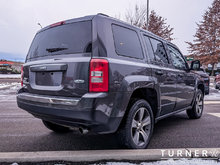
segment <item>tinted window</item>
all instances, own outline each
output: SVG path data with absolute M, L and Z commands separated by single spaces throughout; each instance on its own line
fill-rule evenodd
M 151 61 L 155 61 L 155 59 L 154 52 L 153 52 L 149 38 L 150 37 L 144 36 L 144 40 L 146 45 L 147 50 L 147 54 Z
M 130 57 L 137 58 L 143 58 L 143 56 L 139 39 L 137 33 L 134 31 L 120 26 L 114 25 L 112 25 L 114 39 L 115 47 L 117 54 Z
M 153 49 L 155 55 L 156 61 L 164 63 L 169 63 L 168 58 L 166 54 L 166 52 L 162 42 L 151 38 L 150 39 Z
M 179 69 L 186 69 L 186 63 L 180 52 L 175 48 L 171 46 L 168 45 L 169 52 L 171 57 L 171 60 L 174 66 Z
M 53 27 L 38 33 L 35 37 L 31 45 L 27 58 L 35 58 L 35 57 L 52 55 L 63 54 L 78 53 L 87 52 L 91 52 L 91 39 L 92 41 L 91 32 L 91 21 L 86 21 L 84 22 L 78 22 L 69 24 L 65 24 L 60 26 Z

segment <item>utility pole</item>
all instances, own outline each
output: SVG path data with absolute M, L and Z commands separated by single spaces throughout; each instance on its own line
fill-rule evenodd
M 147 11 L 146 16 L 146 22 L 147 24 L 146 27 L 148 31 L 149 19 L 149 0 L 147 0 L 147 9 L 146 13 Z

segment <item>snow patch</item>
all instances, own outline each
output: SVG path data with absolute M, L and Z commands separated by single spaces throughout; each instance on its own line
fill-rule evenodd
M 130 163 L 126 162 L 108 162 L 104 164 L 98 163 L 100 164 L 93 164 L 96 165 L 220 165 L 220 163 L 218 161 L 214 160 L 210 160 L 196 159 L 183 159 L 177 160 L 169 159 L 171 160 L 152 162 L 143 162 L 139 164 Z
M 0 79 L 7 79 L 8 78 L 17 79 L 21 78 L 21 74 L 0 74 Z
M 14 82 L 15 83 L 10 83 L 6 82 L 8 83 L 1 83 L 0 85 L 0 89 L 7 88 L 11 87 L 9 88 L 13 90 L 14 90 L 18 88 L 19 85 L 20 87 L 20 83 Z
M 10 165 L 20 165 L 17 163 L 13 163 Z
M 11 84 L 7 83 L 3 83 L 1 84 L 0 85 L 0 89 L 6 88 L 11 86 Z
M 14 83 L 1 83 L 0 86 L 0 98 L 4 100 L 6 97 L 6 99 L 10 96 L 12 95 L 10 94 L 16 94 L 17 90 L 21 87 L 20 83 L 16 82 L 12 82 Z
M 220 100 L 220 90 L 214 89 L 215 88 L 210 88 L 210 92 L 208 96 L 207 94 L 205 97 L 205 100 L 213 100 L 211 101 L 216 100 Z

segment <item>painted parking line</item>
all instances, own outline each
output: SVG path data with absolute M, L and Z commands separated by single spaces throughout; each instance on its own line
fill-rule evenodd
M 220 104 L 220 101 L 204 101 L 204 104 Z
M 220 113 L 207 113 L 210 115 L 214 115 L 212 116 L 219 117 L 220 119 Z
M 12 99 L 14 100 L 0 100 L 0 103 L 5 102 L 16 102 L 16 99 Z

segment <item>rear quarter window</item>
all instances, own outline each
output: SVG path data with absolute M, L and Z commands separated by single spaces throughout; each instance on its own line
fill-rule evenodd
M 155 55 L 156 61 L 161 62 L 165 64 L 168 64 L 169 62 L 168 57 L 165 50 L 163 43 L 161 41 L 151 38 L 150 37 L 150 41 Z
M 144 37 L 144 42 L 146 46 L 147 50 L 147 54 L 150 60 L 150 61 L 154 62 L 155 61 L 155 57 L 152 46 L 151 45 L 149 37 L 148 38 L 145 34 Z
M 116 25 L 112 25 L 113 36 L 114 40 L 115 48 L 116 52 L 118 55 L 130 57 L 134 58 L 143 59 L 142 49 L 140 44 L 140 40 L 139 39 L 136 31 L 120 26 Z

